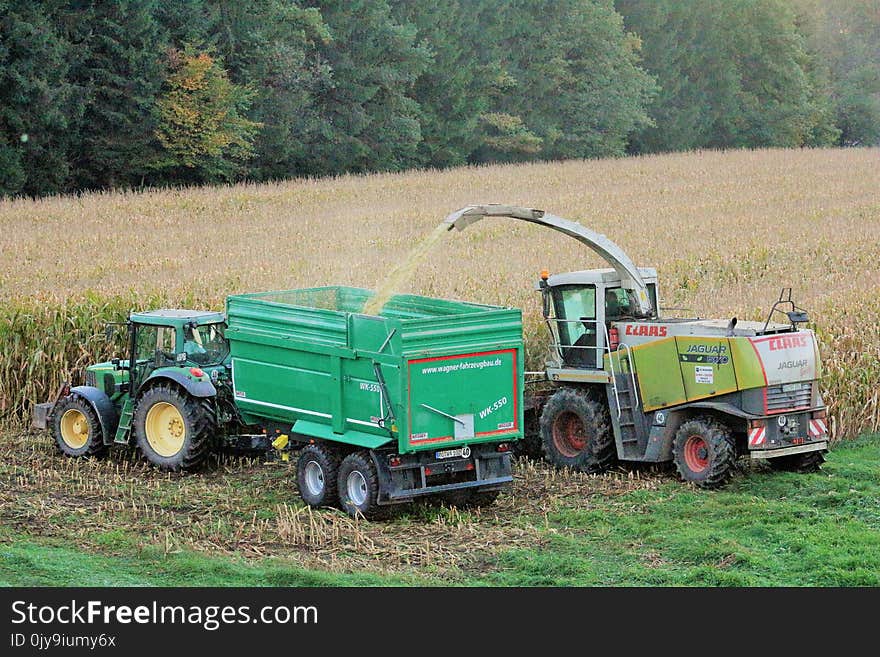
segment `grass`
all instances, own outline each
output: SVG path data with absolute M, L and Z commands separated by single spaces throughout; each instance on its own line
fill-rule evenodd
M 102 322 L 122 319 L 128 310 L 168 305 L 222 308 L 225 294 L 332 284 L 379 288 L 388 274 L 450 212 L 474 202 L 505 202 L 537 207 L 580 221 L 618 242 L 637 264 L 658 268 L 662 306 L 688 309 L 674 313 L 762 320 L 782 286 L 792 286 L 798 303 L 809 310 L 820 339 L 825 370 L 823 387 L 833 415 L 832 434 L 840 439 L 880 429 L 880 304 L 874 272 L 880 256 L 880 149 L 862 149 L 703 152 L 605 160 L 526 164 L 220 187 L 0 201 L 0 345 L 0 415 L 23 417 L 30 403 L 52 396 L 62 378 L 81 376 L 84 363 L 111 354 L 101 335 Z M 461 233 L 447 233 L 400 290 L 523 308 L 530 368 L 542 364 L 547 342 L 533 285 L 541 269 L 559 272 L 605 265 L 581 244 L 544 228 L 509 220 L 485 220 Z
M 288 470 L 243 459 L 228 459 L 211 472 L 195 477 L 173 477 L 130 465 L 121 452 L 104 461 L 84 463 L 61 458 L 32 436 L 18 436 L 13 446 L 29 460 L 0 465 L 0 585 L 214 585 L 301 586 L 446 585 L 539 586 L 880 586 L 880 434 L 837 444 L 821 473 L 805 475 L 773 472 L 762 465 L 744 464 L 727 490 L 708 492 L 686 486 L 662 469 L 617 470 L 599 477 L 563 472 L 523 459 L 517 461 L 515 487 L 490 509 L 467 513 L 429 503 L 402 510 L 390 522 L 356 524 L 337 511 L 309 511 L 294 500 Z M 45 474 L 42 483 L 25 469 L 39 462 Z

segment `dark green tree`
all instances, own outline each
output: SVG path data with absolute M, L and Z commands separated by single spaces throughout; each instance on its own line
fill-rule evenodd
M 78 188 L 107 188 L 139 185 L 148 173 L 148 163 L 154 159 L 157 149 L 153 111 L 164 77 L 161 58 L 167 47 L 154 19 L 158 0 L 121 0 L 111 3 L 91 0 L 70 3 L 64 20 L 74 55 L 67 79 L 77 87 L 76 101 L 82 109 L 81 119 L 73 127 L 71 159 L 73 167 L 73 184 Z
M 795 0 L 800 20 L 810 48 L 818 61 L 817 68 L 824 73 L 824 82 L 831 98 L 830 105 L 840 132 L 840 143 L 844 145 L 880 145 L 880 8 L 876 0 Z
M 401 170 L 419 163 L 418 149 L 421 139 L 418 104 L 412 97 L 413 84 L 429 63 L 429 53 L 426 47 L 416 42 L 416 28 L 395 22 L 386 0 L 327 0 L 307 4 L 318 9 L 328 30 L 329 39 L 319 43 L 319 53 L 333 75 L 314 90 L 318 111 L 316 124 L 302 162 L 304 173 L 317 174 L 382 170 Z
M 69 165 L 69 126 L 74 123 L 80 110 L 71 100 L 73 89 L 67 78 L 70 47 L 56 28 L 56 2 L 34 3 L 27 0 L 0 0 L 0 195 L 26 194 L 39 195 L 64 191 L 68 187 Z
M 237 83 L 251 85 L 255 91 L 248 117 L 264 125 L 254 145 L 255 157 L 248 164 L 248 178 L 263 179 L 290 177 L 311 169 L 309 159 L 309 145 L 320 140 L 321 109 L 317 101 L 318 94 L 332 83 L 332 71 L 320 52 L 320 46 L 331 38 L 318 9 L 303 7 L 300 3 L 287 0 L 258 0 L 245 4 L 232 0 L 211 0 L 210 5 L 215 45 L 225 62 L 231 78 Z
M 642 38 L 644 65 L 657 79 L 661 90 L 650 112 L 656 124 L 640 132 L 633 141 L 634 151 L 659 151 L 711 147 L 742 147 L 818 145 L 832 143 L 835 133 L 822 80 L 810 56 L 789 2 L 782 0 L 620 0 L 615 5 L 625 17 L 627 28 Z
M 510 2 L 492 2 L 495 25 L 484 27 L 482 36 L 495 45 L 496 69 L 490 110 L 483 116 L 483 146 L 474 156 L 479 160 L 599 157 L 623 154 L 630 133 L 651 123 L 645 109 L 654 91 L 654 81 L 639 67 L 638 40 L 624 32 L 622 19 L 609 0 L 515 0 Z

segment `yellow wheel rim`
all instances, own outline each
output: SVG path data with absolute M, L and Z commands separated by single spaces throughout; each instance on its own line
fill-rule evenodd
M 68 409 L 62 416 L 60 424 L 61 438 L 71 449 L 79 449 L 86 445 L 88 440 L 90 431 L 88 421 L 85 415 L 80 410 L 74 409 Z
M 165 402 L 157 402 L 149 409 L 145 421 L 145 428 L 146 438 L 150 446 L 160 457 L 174 457 L 183 447 L 186 436 L 186 429 L 183 417 L 179 410 L 172 404 Z

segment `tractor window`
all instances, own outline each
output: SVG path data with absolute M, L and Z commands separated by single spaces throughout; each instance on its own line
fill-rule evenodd
M 156 359 L 158 354 L 160 362 L 169 361 L 174 362 L 176 354 L 176 338 L 175 329 L 171 327 L 147 325 L 138 325 L 136 339 L 136 359 L 139 361 Z
M 184 350 L 187 354 L 189 360 L 201 365 L 217 364 L 221 363 L 228 353 L 228 344 L 224 335 L 225 324 L 220 323 L 197 326 L 187 326 L 184 330 Z

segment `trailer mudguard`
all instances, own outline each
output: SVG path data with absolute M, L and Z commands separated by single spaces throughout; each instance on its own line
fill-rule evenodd
M 76 395 L 88 402 L 98 416 L 102 431 L 102 437 L 104 444 L 112 444 L 119 421 L 119 415 L 115 406 L 108 396 L 103 390 L 90 386 L 78 386 L 70 389 L 71 394 Z
M 203 398 L 212 397 L 216 396 L 217 392 L 215 387 L 211 381 L 206 379 L 199 379 L 188 376 L 184 371 L 169 368 L 155 371 L 146 379 L 145 384 L 161 379 L 167 379 L 175 382 L 182 386 L 191 396 Z

